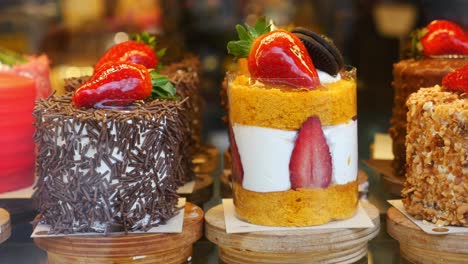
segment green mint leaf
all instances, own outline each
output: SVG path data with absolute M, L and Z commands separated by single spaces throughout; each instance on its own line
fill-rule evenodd
M 163 48 L 159 50 L 156 52 L 157 57 L 160 58 L 164 56 L 166 54 L 167 48 Z
M 152 91 L 151 95 L 152 99 L 168 99 L 175 100 L 177 97 L 175 88 L 167 76 L 163 75 L 160 74 L 155 71 L 150 71 L 150 75 L 152 79 Z

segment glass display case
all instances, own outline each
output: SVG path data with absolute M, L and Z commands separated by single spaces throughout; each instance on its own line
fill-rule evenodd
M 21 106 L 34 99 L 45 98 L 51 93 L 55 96 L 66 94 L 83 83 L 82 77 L 93 75 L 95 62 L 111 47 L 128 40 L 136 33 L 145 31 L 155 36 L 158 49 L 165 49 L 165 57 L 157 57 L 161 73 L 169 76 L 171 82 L 187 88 L 188 106 L 195 113 L 184 116 L 190 125 L 192 136 L 176 140 L 182 146 L 173 152 L 190 152 L 194 170 L 193 185 L 184 186 L 192 191 L 178 193 L 205 212 L 221 204 L 223 198 L 233 198 L 241 217 L 250 222 L 271 223 L 272 212 L 260 211 L 277 202 L 284 204 L 284 199 L 290 199 L 294 206 L 275 211 L 277 217 L 295 209 L 303 197 L 275 196 L 278 192 L 296 188 L 290 182 L 292 146 L 281 146 L 283 138 L 271 141 L 258 131 L 242 128 L 240 115 L 248 116 L 254 107 L 246 105 L 253 95 L 237 95 L 243 106 L 231 104 L 233 76 L 226 76 L 226 72 L 234 72 L 239 61 L 227 52 L 226 45 L 236 34 L 235 24 L 252 23 L 265 14 L 272 26 L 289 30 L 299 25 L 330 37 L 343 55 L 344 63 L 356 67 L 342 72 L 343 82 L 348 80 L 352 91 L 350 113 L 346 121 L 353 120 L 350 129 L 336 133 L 340 146 L 330 151 L 350 156 L 357 155 L 355 161 L 338 156 L 341 165 L 334 169 L 342 173 L 345 180 L 330 176 L 328 181 L 317 183 L 324 193 L 337 186 L 350 185 L 350 192 L 334 205 L 352 203 L 353 213 L 359 199 L 367 201 L 378 209 L 380 230 L 368 243 L 366 255 L 354 263 L 412 263 L 403 257 L 399 242 L 389 235 L 387 211 L 392 207 L 386 200 L 399 198 L 405 177 L 389 177 L 394 171 L 390 164 L 394 158 L 389 131 L 392 115 L 404 106 L 392 111 L 394 99 L 394 64 L 406 56 L 408 35 L 415 29 L 423 26 L 435 19 L 447 19 L 457 23 L 466 31 L 468 20 L 463 10 L 468 10 L 468 2 L 459 0 L 445 1 L 444 7 L 437 1 L 314 1 L 291 0 L 233 1 L 177 1 L 149 0 L 141 1 L 29 0 L 29 1 L 0 1 L 0 91 L 5 84 L 22 86 L 15 91 L 0 97 L 5 103 L 0 107 L 0 133 L 2 145 L 0 168 L 0 207 L 9 211 L 11 235 L 0 229 L 0 263 L 18 263 L 41 264 L 49 263 L 47 252 L 38 247 L 31 236 L 40 205 L 33 195 L 32 175 L 34 157 L 41 150 L 32 144 L 32 110 L 25 116 Z M 192 250 L 179 253 L 189 255 L 185 263 L 201 264 L 224 263 L 219 256 L 222 249 L 197 229 L 201 237 L 193 245 Z M 240 159 L 231 155 L 234 132 L 237 140 L 243 140 L 238 150 L 248 161 L 265 167 L 261 169 L 244 168 L 243 174 L 251 181 L 242 183 L 235 164 Z M 260 171 L 286 175 L 283 182 L 266 182 L 268 177 L 252 177 Z M 323 205 L 308 203 L 309 215 L 295 216 L 296 220 L 309 220 L 317 215 L 309 213 Z M 310 99 L 297 106 L 298 112 L 305 112 L 304 107 L 324 107 L 325 103 L 314 105 Z M 24 83 L 14 82 L 6 78 L 12 73 L 23 75 Z M 40 88 L 26 81 L 37 72 L 41 72 L 33 77 L 42 79 Z M 438 262 L 464 255 L 468 259 L 468 252 L 461 250 L 454 256 L 439 257 Z M 256 81 L 237 79 L 237 86 L 259 85 Z M 139 204 L 112 216 L 129 216 Z M 278 152 L 287 158 L 286 162 L 276 160 L 274 167 L 267 159 L 276 159 Z M 128 263 L 145 263 L 145 257 L 137 254 Z M 300 126 L 296 126 L 287 137 L 297 139 Z M 460 67 L 468 64 L 466 54 L 461 57 Z M 142 136 L 135 145 L 138 150 L 142 147 L 139 141 L 150 140 Z M 159 154 L 169 159 L 171 149 Z M 236 117 L 228 116 L 233 108 L 239 113 Z M 160 130 L 167 129 L 169 121 L 163 121 Z M 237 127 L 230 127 L 229 122 L 235 119 Z M 272 119 L 284 120 L 282 113 Z M 278 144 L 279 148 L 270 148 L 268 144 Z M 105 164 L 115 162 L 114 158 L 108 161 L 103 158 Z M 332 194 L 317 194 L 314 199 Z M 350 167 L 351 175 L 342 167 Z M 334 111 L 328 109 L 322 110 L 329 114 Z M 14 173 L 8 170 L 16 165 Z M 335 133 L 329 129 L 324 134 Z M 168 92 L 165 85 L 161 91 Z M 18 67 L 27 64 L 32 67 Z

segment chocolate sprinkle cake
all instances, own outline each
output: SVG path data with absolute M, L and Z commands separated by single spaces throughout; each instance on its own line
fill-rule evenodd
M 177 213 L 178 196 L 175 190 L 186 180 L 187 160 L 191 160 L 186 148 L 187 130 L 187 121 L 183 113 L 187 98 L 180 101 L 156 100 L 148 102 L 140 101 L 131 106 L 120 109 L 76 109 L 71 102 L 72 93 L 68 93 L 62 96 L 51 95 L 48 99 L 37 101 L 34 112 L 36 132 L 34 138 L 38 148 L 36 163 L 36 172 L 39 179 L 34 196 L 38 200 L 39 214 L 37 221 L 51 225 L 51 233 L 99 232 L 133 231 L 138 230 L 146 231 L 152 227 L 165 223 Z

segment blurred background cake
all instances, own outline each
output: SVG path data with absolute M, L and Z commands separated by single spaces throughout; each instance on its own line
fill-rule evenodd
M 443 76 L 452 71 L 468 64 L 468 38 L 461 27 L 448 21 L 440 20 L 432 22 L 424 28 L 416 31 L 413 34 L 411 55 L 416 58 L 411 58 L 400 61 L 393 65 L 393 77 L 394 99 L 389 132 L 393 142 L 393 149 L 394 159 L 392 164 L 396 174 L 402 177 L 405 175 L 406 153 L 405 148 L 406 126 L 406 116 L 408 109 L 406 105 L 406 101 L 410 95 L 418 90 L 422 87 L 430 87 L 441 83 Z M 451 37 L 454 40 L 446 39 L 449 31 L 453 33 Z

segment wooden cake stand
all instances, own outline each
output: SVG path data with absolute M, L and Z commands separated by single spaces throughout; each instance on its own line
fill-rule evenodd
M 190 203 L 186 203 L 182 233 L 134 234 L 123 235 L 123 234 L 104 236 L 76 236 L 60 237 L 34 238 L 35 245 L 48 252 L 48 264 L 106 264 L 117 263 L 121 264 L 130 263 L 155 263 L 172 264 L 185 263 L 192 254 L 192 244 L 202 237 L 203 221 L 203 211 L 198 207 Z
M 219 246 L 219 257 L 222 262 L 232 264 L 240 264 L 301 263 L 354 263 L 367 255 L 367 243 L 378 234 L 380 227 L 380 222 L 378 209 L 367 202 L 362 202 L 363 206 L 368 213 L 376 227 L 365 229 L 333 229 L 311 230 L 285 231 L 276 231 L 241 233 L 231 234 L 226 233 L 223 206 L 219 205 L 211 209 L 206 213 L 205 222 L 205 234 L 207 239 Z
M 420 264 L 445 264 L 468 263 L 468 233 L 464 233 L 441 235 L 432 235 L 428 234 L 423 231 L 403 214 L 392 206 L 387 212 L 387 230 L 390 236 L 399 241 L 400 245 L 400 253 L 402 257 L 413 263 Z
M 391 167 L 392 160 L 382 160 L 372 159 L 370 160 L 365 160 L 364 163 L 371 168 L 376 171 L 381 175 L 381 179 L 384 187 L 387 192 L 392 195 L 396 197 L 401 197 L 401 191 L 403 187 L 405 180 L 403 176 L 396 175 L 392 166 Z
M 209 174 L 201 173 L 197 173 L 195 177 L 195 185 L 192 193 L 188 194 L 183 193 L 179 195 L 183 197 L 184 197 L 190 202 L 195 204 L 199 206 L 201 206 L 206 202 L 211 199 L 211 198 L 213 194 L 213 179 Z
M 209 173 L 207 174 L 214 172 L 218 167 L 219 160 L 218 155 L 219 153 L 215 146 L 209 145 L 204 145 L 199 153 L 195 154 L 193 158 L 193 163 L 195 166 L 195 172 L 200 173 Z
M 4 242 L 10 237 L 11 233 L 10 214 L 5 210 L 1 208 L 0 209 L 0 244 Z

